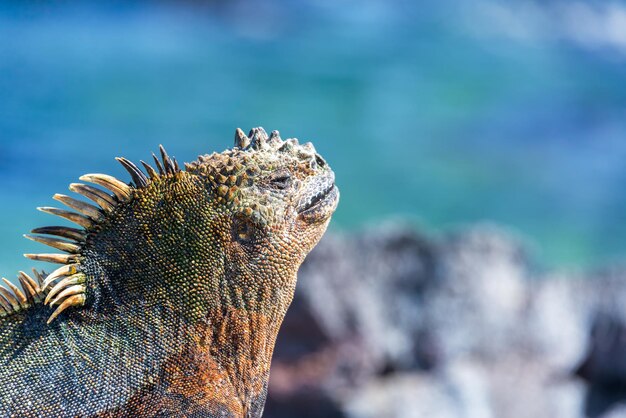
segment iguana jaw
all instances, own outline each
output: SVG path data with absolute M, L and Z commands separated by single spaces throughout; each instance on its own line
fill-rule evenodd
M 310 223 L 317 222 L 322 222 L 328 219 L 334 212 L 338 204 L 339 198 L 339 191 L 334 182 L 335 177 L 333 171 L 328 171 L 316 177 L 308 186 L 308 190 L 306 190 L 303 197 L 298 203 L 296 209 L 300 218 Z

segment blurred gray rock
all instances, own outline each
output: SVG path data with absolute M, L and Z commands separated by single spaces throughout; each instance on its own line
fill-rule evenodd
M 609 412 L 609 413 L 605 415 L 605 418 L 626 418 L 626 406 L 622 406 L 614 409 Z
M 470 355 L 490 357 L 495 356 L 510 348 L 511 343 L 523 344 L 519 331 L 519 325 L 528 304 L 527 293 L 529 280 L 528 263 L 520 246 L 506 233 L 492 226 L 484 226 L 471 229 L 447 238 L 441 246 L 436 256 L 438 269 L 441 277 L 437 292 L 428 299 L 427 322 L 436 334 L 447 358 Z
M 423 353 L 423 311 L 424 300 L 437 279 L 434 255 L 437 251 L 434 243 L 419 235 L 407 225 L 395 224 L 351 236 L 330 235 L 310 255 L 302 266 L 294 303 L 294 310 L 305 311 L 318 322 L 316 326 L 323 330 L 326 339 L 335 343 L 348 343 L 358 346 L 367 356 L 365 365 L 355 364 L 357 374 L 377 374 L 389 369 L 398 370 L 432 366 L 436 359 L 430 357 L 431 353 Z M 286 326 L 290 327 L 288 315 Z
M 398 417 L 415 418 L 430 417 L 453 418 L 488 418 L 493 417 L 489 410 L 489 402 L 484 396 L 485 392 L 482 387 L 485 383 L 480 373 L 470 372 L 466 377 L 467 382 L 456 381 L 432 374 L 420 373 L 399 373 L 371 381 L 359 390 L 352 393 L 345 401 L 346 409 L 350 417 L 359 418 Z M 462 384 L 467 384 L 467 388 L 459 388 Z M 466 391 L 471 387 L 472 391 Z
M 509 232 L 486 224 L 436 239 L 421 234 L 407 224 L 394 223 L 353 234 L 328 234 L 302 265 L 295 299 L 278 337 L 270 384 L 266 417 L 408 417 L 511 418 L 544 417 L 574 418 L 620 416 L 621 399 L 604 381 L 609 378 L 626 388 L 626 359 L 626 342 L 626 296 L 626 273 L 616 268 L 593 274 L 543 274 L 535 269 L 518 240 Z M 613 332 L 597 332 L 599 318 L 611 318 Z

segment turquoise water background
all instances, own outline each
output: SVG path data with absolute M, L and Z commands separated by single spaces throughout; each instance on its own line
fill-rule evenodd
M 625 14 L 620 2 L 612 4 L 551 2 L 549 6 L 528 2 L 473 2 L 343 1 L 280 1 L 260 2 L 212 2 L 204 6 L 193 3 L 143 2 L 96 4 L 13 2 L 0 4 L 0 271 L 9 276 L 32 265 L 20 254 L 45 249 L 20 237 L 32 228 L 58 222 L 34 207 L 57 204 L 50 197 L 87 172 L 102 172 L 129 178 L 113 157 L 147 160 L 160 143 L 181 161 L 231 146 L 235 127 L 279 129 L 283 136 L 311 140 L 335 170 L 343 198 L 332 228 L 352 229 L 390 218 L 408 218 L 433 233 L 485 221 L 502 224 L 526 238 L 543 265 L 587 268 L 626 257 L 626 37 L 619 29 Z

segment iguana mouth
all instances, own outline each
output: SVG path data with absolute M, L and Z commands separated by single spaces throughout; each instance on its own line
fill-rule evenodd
M 301 210 L 300 212 L 303 212 L 315 206 L 327 197 L 336 187 L 333 183 L 331 186 L 313 196 L 309 203 L 304 206 Z
M 306 198 L 301 200 L 297 208 L 299 215 L 304 219 L 308 221 L 315 221 L 327 219 L 334 211 L 336 209 L 339 198 L 339 191 L 334 182 L 334 176 L 330 175 L 321 179 L 322 186 L 321 188 L 318 182 L 317 186 L 319 191 L 313 194 L 307 194 Z

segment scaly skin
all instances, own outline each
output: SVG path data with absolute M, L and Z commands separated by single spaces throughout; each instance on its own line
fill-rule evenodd
M 49 284 L 23 285 L 25 299 L 11 308 L 11 300 L 5 296 L 0 327 L 0 417 L 261 417 L 265 400 L 271 358 L 277 332 L 294 293 L 297 271 L 305 256 L 321 238 L 340 197 L 334 183 L 334 174 L 309 143 L 301 146 L 294 140 L 282 141 L 275 132 L 270 138 L 258 127 L 247 137 L 238 129 L 235 149 L 202 157 L 182 170 L 164 153 L 163 172 L 145 181 L 143 175 L 133 176 L 136 185 L 106 186 L 120 194 L 112 208 L 103 203 L 102 216 L 89 212 L 83 240 L 78 236 L 65 259 L 67 271 Z M 48 325 L 52 309 L 38 299 L 73 287 L 57 304 L 69 302 Z M 76 283 L 59 283 L 68 277 Z

